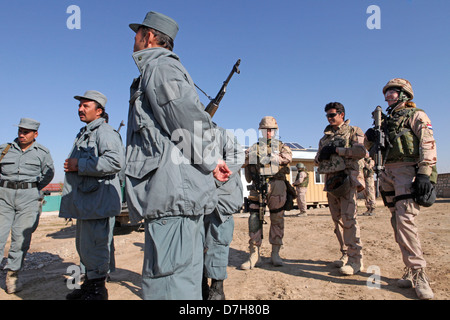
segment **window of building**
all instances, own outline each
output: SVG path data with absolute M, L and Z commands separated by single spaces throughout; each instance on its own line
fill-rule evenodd
M 319 174 L 318 171 L 318 167 L 315 166 L 314 169 L 314 180 L 315 184 L 324 184 L 324 174 Z

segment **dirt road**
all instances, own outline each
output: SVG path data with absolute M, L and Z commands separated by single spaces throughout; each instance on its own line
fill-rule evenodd
M 233 241 L 231 245 L 228 269 L 228 278 L 225 282 L 225 292 L 228 300 L 319 300 L 354 299 L 371 300 L 375 299 L 404 300 L 417 299 L 413 289 L 401 289 L 396 286 L 396 280 L 403 275 L 403 265 L 398 247 L 394 240 L 389 211 L 380 205 L 375 217 L 358 217 L 362 238 L 365 271 L 353 276 L 342 277 L 336 268 L 331 267 L 331 262 L 340 257 L 337 241 L 333 232 L 333 225 L 327 208 L 308 210 L 308 217 L 296 217 L 297 209 L 286 213 L 284 245 L 280 254 L 286 264 L 282 267 L 273 267 L 270 261 L 270 246 L 268 242 L 268 227 L 265 228 L 262 250 L 263 262 L 261 267 L 248 271 L 239 270 L 238 266 L 247 258 L 248 235 L 247 214 L 235 214 L 235 229 Z M 69 274 L 74 274 L 70 268 L 79 263 L 74 243 L 75 226 L 57 217 L 56 213 L 43 213 L 40 224 L 33 236 L 31 248 L 26 258 L 24 269 L 21 275 L 25 285 L 24 290 L 16 294 L 8 295 L 5 291 L 5 271 L 0 271 L 0 300 L 56 300 L 65 299 L 65 295 L 71 291 L 67 287 L 65 280 Z M 421 213 L 417 219 L 424 253 L 428 266 L 428 272 L 436 300 L 448 300 L 450 296 L 450 199 L 439 199 L 437 203 L 430 208 L 422 208 Z M 144 234 L 131 228 L 122 228 L 115 229 L 116 271 L 111 274 L 111 280 L 107 285 L 110 299 L 125 300 L 140 300 L 142 291 L 140 276 L 143 258 Z M 358 212 L 363 212 L 362 202 L 359 202 Z M 371 281 L 379 279 L 379 283 Z

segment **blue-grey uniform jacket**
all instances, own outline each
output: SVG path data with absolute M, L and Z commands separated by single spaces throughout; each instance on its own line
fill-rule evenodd
M 125 158 L 123 144 L 119 135 L 102 117 L 91 122 L 81 129 L 75 140 L 75 142 L 68 158 L 78 158 L 78 172 L 66 172 L 59 216 L 65 218 L 88 219 L 99 219 L 116 216 L 120 213 L 121 207 L 121 188 L 119 180 L 119 173 L 124 164 Z
M 218 127 L 218 128 L 222 135 L 222 142 L 221 144 L 223 147 L 221 151 L 222 157 L 226 163 L 232 174 L 226 182 L 221 182 L 216 180 L 217 189 L 216 190 L 216 194 L 218 198 L 217 211 L 219 214 L 222 221 L 225 221 L 230 215 L 239 211 L 243 203 L 243 189 L 240 172 L 242 166 L 245 160 L 245 154 L 241 146 L 234 135 L 222 128 Z
M 49 150 L 40 144 L 35 142 L 26 150 L 23 152 L 18 144 L 18 139 L 15 139 L 10 148 L 0 163 L 0 179 L 4 181 L 37 183 L 38 190 L 41 190 L 50 183 L 54 176 L 54 169 L 53 162 Z M 8 144 L 4 144 L 0 146 L 0 154 L 1 154 Z
M 214 209 L 218 200 L 214 197 L 215 185 L 212 173 L 218 162 L 218 146 L 215 140 L 212 121 L 200 101 L 192 79 L 180 62 L 178 56 L 169 50 L 157 47 L 134 52 L 133 57 L 140 72 L 140 77 L 134 80 L 132 86 L 127 128 L 126 169 L 126 198 L 132 221 L 138 221 L 143 217 L 148 219 L 169 216 L 210 214 Z

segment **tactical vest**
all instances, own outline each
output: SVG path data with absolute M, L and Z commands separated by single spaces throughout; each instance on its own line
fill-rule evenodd
M 390 144 L 386 158 L 386 163 L 405 162 L 416 162 L 420 159 L 419 148 L 419 140 L 407 123 L 411 116 L 417 111 L 422 111 L 424 110 L 414 107 L 407 107 L 390 114 L 387 118 L 387 132 Z M 430 182 L 437 183 L 437 166 L 432 166 L 432 173 L 430 177 Z
M 299 184 L 298 187 L 307 187 L 309 183 L 309 175 L 305 170 L 306 176 L 303 180 L 302 183 Z M 297 176 L 296 180 L 300 179 L 299 178 L 300 173 L 298 173 Z
M 348 148 L 352 147 L 351 143 L 352 137 L 356 131 L 355 127 L 351 126 L 345 123 L 335 132 L 329 131 L 325 132 L 326 136 L 322 138 L 321 143 L 322 146 L 332 146 L 337 147 Z M 327 173 L 340 171 L 346 169 L 354 170 L 359 171 L 359 161 L 349 158 L 344 158 L 337 155 L 332 155 L 330 160 L 324 160 L 320 162 L 319 167 L 319 173 Z
M 248 167 L 248 171 L 253 175 L 259 175 L 261 168 L 266 167 L 259 162 L 262 157 L 269 156 L 272 152 L 273 147 L 277 148 L 280 154 L 284 145 L 281 141 L 274 139 L 266 140 L 268 144 L 259 142 L 252 146 L 249 151 L 249 156 L 250 160 L 254 159 L 258 160 L 256 164 L 250 165 Z M 278 171 L 273 173 L 272 179 L 282 180 L 286 179 L 285 175 L 289 173 L 289 169 L 287 165 L 281 165 L 276 166 Z
M 415 108 L 406 107 L 389 115 L 387 118 L 387 135 L 391 146 L 390 147 L 386 159 L 386 163 L 405 162 L 417 162 L 419 159 L 419 140 L 413 132 L 407 122 L 416 111 L 424 111 L 414 107 Z

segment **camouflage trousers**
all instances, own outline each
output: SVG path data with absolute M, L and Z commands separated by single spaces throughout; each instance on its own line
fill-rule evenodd
M 279 212 L 270 213 L 269 243 L 277 245 L 283 245 L 284 229 L 284 210 L 280 211 L 276 210 L 283 207 L 286 201 L 286 186 L 284 180 L 274 180 L 269 183 L 267 201 L 267 205 L 270 211 L 271 209 Z M 261 246 L 263 233 L 262 232 L 262 221 L 260 221 L 258 212 L 251 212 L 249 218 L 249 236 L 250 238 L 249 243 L 257 246 Z M 255 203 L 251 203 L 249 207 L 251 211 L 259 209 L 259 205 Z
M 356 208 L 356 188 L 352 187 L 347 195 L 338 198 L 329 193 L 327 193 L 329 208 L 335 227 L 334 231 L 340 245 L 340 249 L 342 253 L 346 253 L 350 259 L 358 261 L 362 258 L 362 243 L 360 237 L 360 229 L 356 217 L 357 217 Z
M 368 210 L 377 208 L 376 207 L 376 203 L 375 188 L 374 180 L 373 176 L 372 176 L 365 179 L 365 188 L 363 192 L 364 193 L 365 201 L 365 205 Z
M 301 213 L 306 212 L 307 209 L 306 198 L 307 187 L 296 187 L 297 195 L 297 204 L 299 209 Z
M 418 229 L 415 222 L 415 218 L 420 213 L 419 205 L 412 199 L 404 199 L 395 202 L 395 206 L 389 208 L 392 215 L 391 223 L 394 230 L 396 241 L 400 248 L 404 264 L 410 268 L 422 268 L 426 267 L 426 262 L 424 258 L 418 233 Z M 385 192 L 394 191 L 396 196 L 411 194 L 411 190 L 412 182 L 416 174 L 414 166 L 410 165 L 406 165 L 398 168 L 390 168 L 386 166 L 385 171 L 382 172 L 380 178 L 380 187 Z M 387 203 L 394 203 L 394 196 L 386 196 Z

